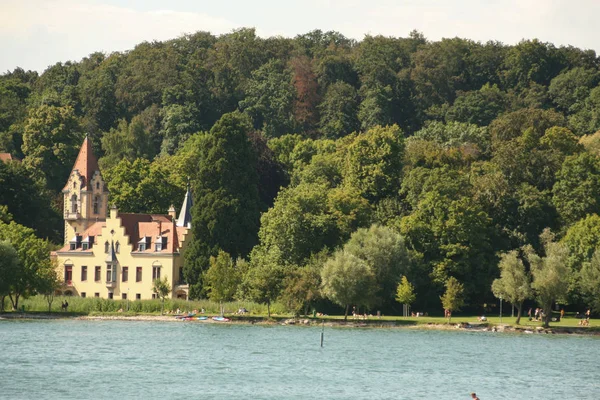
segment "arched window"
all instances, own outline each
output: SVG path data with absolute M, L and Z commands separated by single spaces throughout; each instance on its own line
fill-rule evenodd
M 77 207 L 78 209 L 77 202 L 77 195 L 73 194 L 71 197 L 71 212 L 73 213 L 77 213 Z
M 73 189 L 76 189 L 76 182 L 73 182 Z
M 100 183 L 98 182 L 96 182 L 96 189 L 99 189 L 100 187 Z
M 116 253 L 120 253 L 120 243 L 117 241 L 115 244 L 115 251 Z
M 107 240 L 105 243 L 105 253 L 108 253 L 109 251 L 109 244 Z
M 93 206 L 93 212 L 94 214 L 98 214 L 99 212 L 99 204 L 100 200 L 99 196 L 95 196 Z

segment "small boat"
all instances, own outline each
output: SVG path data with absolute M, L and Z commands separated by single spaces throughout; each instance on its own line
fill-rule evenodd
M 209 318 L 205 316 L 201 316 L 196 318 L 198 319 L 196 320 L 206 320 Z
M 229 322 L 230 320 L 229 318 L 223 317 L 218 317 L 214 316 L 216 317 L 212 317 L 212 320 L 219 322 Z

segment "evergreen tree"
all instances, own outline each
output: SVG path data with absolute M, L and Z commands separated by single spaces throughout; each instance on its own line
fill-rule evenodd
M 186 251 L 184 273 L 191 286 L 191 297 L 199 297 L 202 292 L 202 273 L 208 266 L 210 256 L 216 256 L 219 250 L 227 251 L 233 258 L 247 255 L 257 241 L 260 204 L 258 192 L 258 178 L 256 170 L 257 158 L 248 137 L 253 125 L 247 116 L 237 111 L 223 115 L 203 141 L 199 141 L 200 151 L 198 169 L 195 179 L 192 214 L 192 238 Z

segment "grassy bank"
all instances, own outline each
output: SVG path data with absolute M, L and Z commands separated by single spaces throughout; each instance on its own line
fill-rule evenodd
M 65 297 L 57 296 L 52 303 L 51 312 L 62 312 L 61 305 L 65 300 L 69 303 L 68 312 L 83 315 L 109 313 L 117 313 L 122 312 L 132 314 L 160 314 L 162 307 L 161 300 L 113 300 L 97 298 L 84 298 L 72 296 Z M 181 313 L 204 309 L 207 314 L 220 314 L 220 304 L 208 300 L 190 301 L 175 299 L 165 299 L 164 306 L 165 312 L 174 313 L 179 309 Z M 227 314 L 232 314 L 244 307 L 252 315 L 267 315 L 267 305 L 243 301 L 241 302 L 231 302 L 223 303 L 224 309 Z M 24 307 L 24 312 L 44 313 L 49 311 L 46 299 L 42 296 L 35 296 L 19 301 L 19 308 Z M 272 314 L 285 314 L 284 307 L 275 302 L 271 307 Z M 8 311 L 11 302 L 7 302 L 6 306 Z
M 125 317 L 161 315 L 161 300 L 143 300 L 135 301 L 72 297 L 56 297 L 53 303 L 51 311 L 53 317 L 90 316 Z M 468 315 L 455 315 L 451 320 L 449 324 L 446 318 L 432 316 L 418 317 L 383 316 L 379 318 L 370 315 L 366 319 L 349 317 L 348 321 L 349 325 L 357 326 L 455 326 L 459 324 L 483 327 L 504 326 L 525 329 L 535 329 L 542 326 L 541 321 L 530 321 L 526 318 L 522 318 L 519 325 L 516 324 L 516 317 L 488 317 L 485 323 L 478 321 L 478 316 Z M 224 304 L 225 314 L 240 322 L 264 322 L 268 314 L 266 305 L 250 302 L 229 302 Z M 208 300 L 194 301 L 188 301 L 173 299 L 166 299 L 164 305 L 165 313 L 173 314 L 179 309 L 180 313 L 204 310 L 206 315 L 218 315 L 220 311 L 219 304 Z M 589 327 L 583 327 L 579 324 L 581 320 L 568 315 L 559 322 L 551 322 L 550 329 L 571 329 L 595 331 L 600 331 L 600 321 L 592 319 Z M 43 296 L 35 296 L 21 301 L 26 313 L 31 315 L 48 313 L 48 305 Z M 271 305 L 272 320 L 276 322 L 292 318 L 291 314 L 287 313 L 282 305 L 276 303 Z M 343 323 L 344 316 L 338 315 L 325 315 L 310 319 L 312 324 L 326 322 L 338 325 Z M 61 305 L 64 300 L 69 302 L 68 314 L 61 311 Z M 245 308 L 249 312 L 244 315 L 235 315 L 240 308 Z

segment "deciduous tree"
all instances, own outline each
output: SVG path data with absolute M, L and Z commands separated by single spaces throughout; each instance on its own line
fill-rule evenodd
M 522 306 L 524 301 L 532 295 L 530 275 L 526 272 L 525 267 L 516 250 L 506 253 L 502 254 L 498 265 L 500 272 L 500 278 L 495 279 L 492 285 L 492 291 L 496 297 L 503 299 L 508 301 L 516 307 L 518 311 L 517 315 L 516 324 L 519 324 L 522 313 Z
M 355 304 L 361 306 L 369 306 L 373 303 L 376 286 L 375 275 L 370 267 L 363 261 L 357 257 L 344 251 L 337 251 L 334 256 L 325 263 L 321 274 L 323 294 L 332 301 L 345 308 L 344 318 L 347 319 L 348 312 L 350 304 Z
M 464 304 L 464 291 L 463 284 L 459 282 L 456 278 L 450 277 L 447 281 L 445 285 L 446 289 L 444 293 L 440 298 L 442 303 L 443 308 L 448 311 L 447 317 L 449 323 L 451 319 L 451 313 L 454 311 L 459 311 Z
M 531 249 L 527 251 L 527 258 L 530 264 L 531 272 L 533 277 L 532 286 L 537 299 L 545 314 L 543 326 L 548 327 L 551 320 L 552 310 L 553 303 L 558 300 L 565 299 L 568 292 L 572 271 L 568 266 L 568 248 L 563 244 L 554 242 L 554 236 L 549 230 L 545 230 L 542 234 L 541 238 L 544 245 L 545 255 L 541 257 Z

